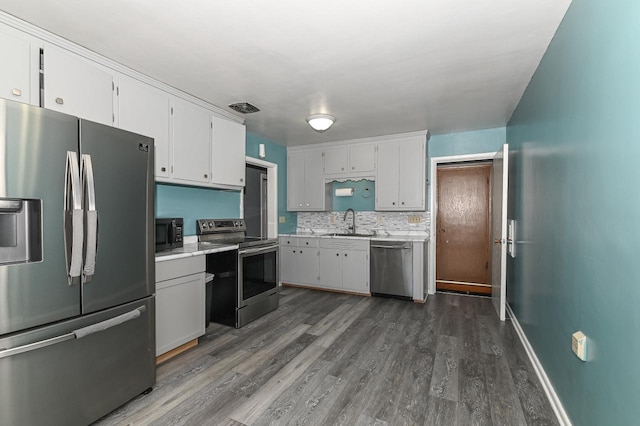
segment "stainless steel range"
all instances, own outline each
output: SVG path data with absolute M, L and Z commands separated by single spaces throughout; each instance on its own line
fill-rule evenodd
M 279 301 L 278 282 L 278 239 L 267 239 L 246 236 L 246 226 L 243 219 L 198 219 L 196 225 L 199 243 L 228 244 L 238 244 L 239 248 L 237 255 L 237 279 L 228 279 L 231 271 L 219 271 L 218 267 L 226 262 L 222 259 L 216 262 L 216 254 L 208 255 L 207 262 L 207 272 L 214 273 L 211 320 L 239 328 L 269 312 L 278 308 Z

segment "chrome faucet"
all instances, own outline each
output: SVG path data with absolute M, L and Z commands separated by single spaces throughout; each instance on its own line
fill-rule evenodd
M 352 208 L 350 208 L 346 210 L 343 220 L 347 221 L 346 220 L 347 216 L 350 210 L 352 214 L 352 225 L 348 227 L 348 230 L 350 230 L 352 234 L 356 234 L 355 212 Z

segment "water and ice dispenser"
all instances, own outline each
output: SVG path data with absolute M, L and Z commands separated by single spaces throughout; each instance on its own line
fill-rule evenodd
M 42 261 L 43 254 L 42 233 L 42 201 L 38 199 L 22 199 L 0 198 L 0 265 L 5 264 L 30 263 Z

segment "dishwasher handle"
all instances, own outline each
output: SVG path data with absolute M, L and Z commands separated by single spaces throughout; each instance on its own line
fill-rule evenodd
M 396 249 L 409 250 L 413 248 L 409 245 L 370 245 L 370 248 L 392 249 Z

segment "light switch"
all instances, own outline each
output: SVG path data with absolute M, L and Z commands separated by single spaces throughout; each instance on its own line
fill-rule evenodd
M 279 216 L 279 223 L 284 224 L 282 223 L 286 223 L 286 217 L 284 216 Z

